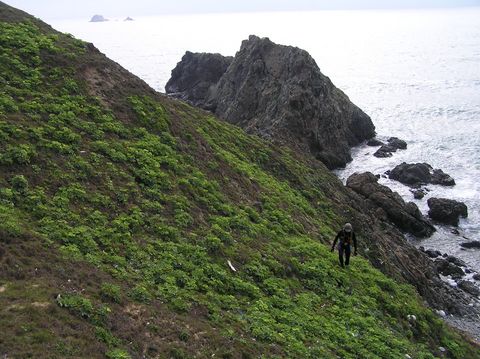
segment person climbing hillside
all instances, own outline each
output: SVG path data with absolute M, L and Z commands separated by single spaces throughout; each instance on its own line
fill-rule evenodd
M 357 244 L 356 237 L 351 224 L 350 223 L 346 223 L 343 228 L 336 236 L 332 245 L 331 252 L 335 251 L 335 246 L 338 240 L 339 242 L 338 246 L 339 254 L 339 261 L 342 268 L 344 267 L 344 254 L 345 256 L 345 266 L 349 265 L 351 251 L 351 247 L 352 241 L 354 246 L 354 256 L 358 255 L 357 254 Z

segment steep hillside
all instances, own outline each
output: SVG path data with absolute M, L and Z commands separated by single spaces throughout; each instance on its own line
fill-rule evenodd
M 361 252 L 376 258 L 392 258 L 387 265 L 378 265 L 397 279 L 418 277 L 426 298 L 441 303 L 444 288 L 427 288 L 425 273 L 429 273 L 428 261 L 419 254 L 417 272 L 408 266 L 417 252 L 408 246 L 400 253 L 402 237 L 388 222 L 378 222 L 356 215 L 363 210 L 360 199 L 353 208 L 346 204 L 348 192 L 324 166 L 285 149 L 279 149 L 186 104 L 163 97 L 89 45 L 53 30 L 47 25 L 0 2 L 0 355 L 9 358 L 102 358 L 188 358 L 192 357 L 255 358 L 260 357 L 337 358 L 432 358 L 436 356 L 477 358 L 480 350 L 444 324 L 425 305 L 412 286 L 391 280 L 360 257 L 354 258 L 352 268 L 340 269 L 326 244 L 345 220 L 353 221 L 362 241 Z M 394 255 L 389 252 L 386 240 L 397 241 Z M 382 226 L 386 232 L 372 233 Z

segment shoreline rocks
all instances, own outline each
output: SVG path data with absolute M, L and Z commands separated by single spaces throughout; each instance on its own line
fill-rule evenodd
M 462 268 L 444 258 L 437 258 L 434 262 L 436 266 L 438 273 L 439 273 L 445 276 L 449 276 L 453 279 L 461 279 L 465 274 L 465 273 Z
M 380 146 L 384 145 L 384 143 L 376 138 L 371 138 L 373 139 L 368 140 L 366 144 L 369 146 L 373 147 Z
M 458 226 L 460 217 L 464 218 L 468 216 L 468 211 L 467 207 L 464 203 L 449 199 L 441 198 L 437 198 L 433 197 L 428 199 L 427 203 L 429 207 L 428 213 L 430 218 L 441 223 L 449 225 Z
M 480 290 L 473 282 L 465 280 L 461 280 L 463 281 L 458 282 L 458 287 L 468 293 L 476 297 L 480 296 Z
M 392 222 L 401 230 L 412 234 L 418 237 L 429 237 L 436 230 L 433 226 L 421 213 L 417 206 L 413 202 L 406 203 L 398 193 L 394 192 L 386 186 L 379 184 L 376 176 L 369 172 L 363 173 L 355 173 L 348 178 L 346 185 L 357 193 L 370 200 L 383 210 L 386 216 Z
M 213 59 L 218 63 L 222 63 L 221 55 L 187 53 L 172 72 L 172 77 L 168 82 L 166 89 L 167 94 L 187 100 L 198 106 L 211 111 L 219 117 L 243 128 L 248 132 L 304 152 L 310 153 L 330 169 L 344 167 L 351 159 L 350 148 L 376 135 L 372 120 L 323 74 L 313 58 L 304 50 L 294 47 L 275 44 L 267 38 L 250 36 L 248 40 L 243 41 L 240 49 L 232 60 L 225 58 L 225 65 L 219 66 L 213 64 L 209 61 Z M 204 79 L 202 74 L 218 67 L 218 71 Z M 196 78 L 205 81 L 197 91 Z
M 407 143 L 403 140 L 400 139 L 396 137 L 391 137 L 387 140 L 387 144 L 383 144 L 383 143 L 379 141 L 377 142 L 381 143 L 381 147 L 373 154 L 375 157 L 382 158 L 390 157 L 394 154 L 393 153 L 400 149 L 406 149 L 407 147 Z M 370 142 L 373 143 L 375 142 Z
M 459 245 L 463 248 L 471 249 L 473 248 L 480 249 L 480 241 L 471 241 L 469 242 L 464 242 Z
M 444 186 L 451 186 L 455 185 L 455 180 L 449 175 L 445 173 L 440 169 L 433 169 L 428 163 L 417 163 L 411 164 L 404 162 L 402 164 L 398 165 L 392 170 L 387 173 L 389 178 L 400 182 L 409 186 L 416 187 L 427 184 L 436 184 Z

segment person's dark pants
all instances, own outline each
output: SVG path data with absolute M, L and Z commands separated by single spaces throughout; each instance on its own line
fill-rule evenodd
M 339 261 L 341 266 L 344 267 L 344 253 L 345 255 L 345 265 L 348 266 L 349 264 L 351 249 L 350 245 L 341 245 L 339 249 Z

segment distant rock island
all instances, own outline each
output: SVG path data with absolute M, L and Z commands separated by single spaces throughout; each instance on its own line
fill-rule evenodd
M 331 82 L 329 78 L 322 74 L 314 59 L 304 50 L 294 47 L 275 44 L 267 38 L 261 38 L 252 35 L 242 43 L 240 51 L 233 57 L 224 57 L 218 54 L 204 54 L 187 52 L 172 72 L 172 76 L 166 85 L 166 92 L 172 96 L 186 100 L 195 105 L 211 111 L 220 117 L 243 128 L 248 132 L 309 153 L 327 165 L 331 169 L 345 166 L 351 159 L 350 148 L 375 135 L 375 128 L 369 116 L 351 102 L 347 96 Z
M 103 15 L 97 15 L 99 14 L 92 16 L 91 20 L 89 21 L 92 22 L 104 22 L 109 20 L 105 18 L 104 19 Z
M 123 20 L 125 21 L 134 21 L 134 19 L 128 16 L 128 17 Z

